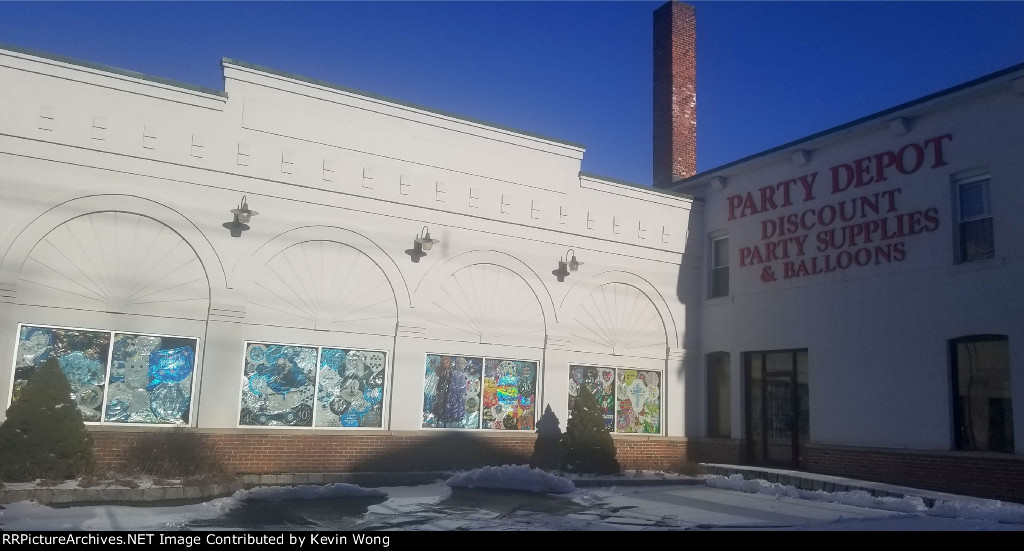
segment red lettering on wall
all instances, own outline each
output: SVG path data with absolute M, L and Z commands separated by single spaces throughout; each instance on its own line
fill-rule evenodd
M 844 198 L 840 200 L 763 218 L 759 221 L 760 243 L 739 248 L 739 267 L 764 264 L 761 281 L 768 283 L 776 280 L 776 275 L 789 279 L 861 267 L 905 261 L 907 254 L 905 238 L 935 231 L 941 226 L 937 207 L 901 212 L 898 201 L 904 190 L 898 186 Z M 832 195 L 876 186 L 897 176 L 913 175 L 924 168 L 936 168 L 948 165 L 943 147 L 954 139 L 951 134 L 944 134 L 828 167 Z M 814 200 L 817 171 L 744 193 L 735 194 L 726 198 L 730 220 L 771 212 Z

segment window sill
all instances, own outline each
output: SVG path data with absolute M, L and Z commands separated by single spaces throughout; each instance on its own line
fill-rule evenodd
M 948 271 L 949 274 L 954 274 L 1000 268 L 1005 265 L 1005 257 L 995 257 L 989 259 L 966 262 L 953 265 Z

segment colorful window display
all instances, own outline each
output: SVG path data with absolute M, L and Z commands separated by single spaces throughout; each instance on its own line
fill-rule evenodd
M 516 430 L 534 430 L 537 362 L 491 358 L 428 354 L 426 358 L 423 416 L 423 428 L 450 428 Z
M 21 390 L 38 367 L 49 358 L 56 358 L 72 389 L 72 394 L 86 422 L 189 425 L 198 338 L 189 338 L 24 325 L 19 328 L 19 345 L 16 359 L 12 401 L 16 400 Z
M 249 343 L 246 348 L 245 369 L 243 375 L 239 425 L 248 426 L 334 427 L 358 427 L 379 428 L 383 426 L 383 401 L 385 382 L 386 352 L 322 347 L 300 346 L 260 343 Z
M 569 374 L 569 407 L 570 411 L 579 392 L 584 389 L 593 393 L 602 407 L 606 427 L 609 432 L 628 433 L 661 434 L 661 420 L 660 396 L 661 373 L 657 371 L 622 369 L 576 365 L 570 365 Z
M 324 348 L 321 353 L 315 421 L 317 427 L 383 427 L 383 404 L 386 355 L 382 352 Z
M 594 394 L 602 409 L 606 428 L 610 431 L 614 431 L 615 421 L 614 415 L 615 407 L 615 370 L 611 368 L 573 365 L 570 368 L 569 393 L 569 410 L 571 411 L 580 389 L 584 388 Z

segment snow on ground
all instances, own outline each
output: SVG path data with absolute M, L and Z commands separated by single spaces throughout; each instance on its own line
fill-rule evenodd
M 876 497 L 865 491 L 835 492 L 827 492 L 819 490 L 804 490 L 791 486 L 759 480 L 746 480 L 740 475 L 733 475 L 729 477 L 711 476 L 706 478 L 705 483 L 708 487 L 737 490 L 747 492 L 789 497 L 815 501 L 823 501 L 898 512 L 915 513 L 933 517 L 991 521 L 1003 523 L 1024 525 L 1024 505 L 991 500 L 974 499 L 963 501 L 941 501 L 928 508 L 921 498 L 909 496 L 901 498 L 885 497 Z
M 638 486 L 616 485 L 625 477 L 609 478 L 598 487 L 577 488 L 571 479 L 527 466 L 508 465 L 455 473 L 448 480 L 426 485 L 374 488 L 345 484 L 253 488 L 201 503 L 175 506 L 101 505 L 51 507 L 32 502 L 20 502 L 0 506 L 0 529 L 14 531 L 188 530 L 204 522 L 215 522 L 246 504 L 285 501 L 292 503 L 344 498 L 382 498 L 343 525 L 352 529 L 441 530 L 540 530 L 557 531 L 602 530 L 745 529 L 824 530 L 1024 530 L 1024 505 L 974 499 L 942 501 L 929 508 L 919 497 L 877 498 L 863 491 L 835 492 L 812 491 L 759 480 L 745 480 L 740 476 L 703 476 L 704 486 Z M 565 510 L 480 510 L 451 512 L 444 505 L 458 488 L 529 492 L 565 505 Z M 736 522 L 738 511 L 768 512 L 801 510 L 812 511 L 821 517 L 780 526 L 744 525 Z M 711 508 L 697 510 L 691 505 L 695 495 L 704 500 L 709 495 L 733 512 L 719 514 Z M 664 480 L 675 475 L 651 472 L 635 472 L 626 477 Z M 327 523 L 320 530 L 342 525 Z M 672 495 L 684 496 L 675 503 Z
M 524 465 L 507 465 L 499 467 L 486 467 L 464 472 L 457 473 L 448 479 L 447 484 L 453 487 L 506 489 L 514 489 L 538 493 L 569 494 L 576 490 L 575 485 L 569 479 L 551 474 L 545 471 Z

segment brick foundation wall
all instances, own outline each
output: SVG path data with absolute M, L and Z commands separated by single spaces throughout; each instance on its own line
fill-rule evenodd
M 974 452 L 914 450 L 866 447 L 807 444 L 803 451 L 802 464 L 795 470 L 956 494 L 1020 503 L 1024 503 L 1024 456 L 1013 454 Z M 693 438 L 688 441 L 689 459 L 694 462 L 739 465 L 750 464 L 746 460 L 744 440 Z
M 687 441 L 682 438 L 626 436 L 614 436 L 617 453 L 616 457 L 622 470 L 659 470 L 671 472 L 678 471 L 687 459 Z
M 474 434 L 467 432 L 385 432 L 346 434 L 287 430 L 259 431 L 208 432 L 194 431 L 230 471 L 242 474 L 313 473 L 355 473 L 445 471 L 511 464 L 529 464 L 536 434 Z M 1024 503 L 1024 456 L 1014 454 L 913 450 L 807 444 L 800 470 L 823 474 L 1020 503 Z M 617 458 L 623 470 L 650 470 L 679 471 L 688 462 L 744 465 L 744 440 L 615 435 Z M 102 430 L 92 430 L 98 472 L 122 471 L 126 466 L 126 450 L 150 433 L 138 430 Z
M 688 442 L 689 457 L 691 461 L 702 463 L 742 464 L 744 459 L 744 452 L 743 441 L 738 440 L 715 438 L 690 438 Z
M 446 471 L 510 464 L 528 464 L 533 453 L 535 434 L 473 434 L 464 432 L 422 433 L 385 432 L 345 434 L 284 430 L 249 432 L 211 432 L 193 431 L 229 471 L 240 474 Z M 684 439 L 624 436 L 615 438 L 618 459 L 623 469 L 677 470 L 686 457 L 686 443 Z M 126 451 L 150 433 L 136 430 L 93 430 L 97 471 L 102 472 L 122 472 L 127 466 Z
M 809 444 L 805 450 L 803 470 L 836 476 L 887 483 L 924 489 L 1020 503 L 1024 503 L 1024 459 L 1021 455 L 983 452 L 904 450 L 881 448 L 829 446 Z

